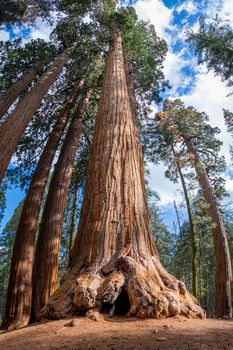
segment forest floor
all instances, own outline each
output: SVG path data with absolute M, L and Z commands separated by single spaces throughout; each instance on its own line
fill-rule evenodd
M 20 330 L 1 334 L 0 337 L 0 349 L 34 350 L 41 349 L 104 350 L 130 349 L 147 350 L 187 350 L 220 349 L 233 350 L 233 320 L 216 320 L 212 319 L 202 320 L 193 320 L 182 318 L 174 318 L 159 320 L 139 320 L 131 318 L 115 317 L 114 318 L 97 322 L 84 318 L 76 318 L 74 327 L 70 327 L 70 320 L 63 320 L 46 322 L 41 324 L 35 324 Z

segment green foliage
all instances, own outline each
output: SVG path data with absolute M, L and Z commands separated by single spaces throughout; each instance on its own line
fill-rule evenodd
M 61 0 L 57 2 L 56 7 L 57 10 L 62 12 L 68 15 L 69 16 L 75 16 L 75 17 L 79 16 L 84 15 L 91 9 L 93 5 L 97 4 L 101 1 L 97 0 L 84 0 L 86 1 L 80 0 Z
M 175 242 L 173 233 L 171 233 L 166 225 L 163 220 L 163 215 L 162 211 L 160 207 L 160 199 L 157 193 L 154 192 L 151 188 L 147 186 L 146 191 L 148 200 L 150 215 L 151 224 L 153 237 L 156 243 L 156 244 L 162 264 L 170 271 L 172 264 L 173 255 L 174 249 L 174 242 Z
M 41 17 L 44 19 L 49 19 L 50 11 L 54 9 L 54 4 L 60 0 L 56 0 L 18 0 L 1 0 L 0 5 L 0 25 L 5 23 L 12 24 L 19 24 L 27 22 L 31 23 L 35 21 L 37 17 Z
M 190 139 L 198 154 L 201 162 L 200 167 L 204 167 L 218 197 L 221 198 L 227 194 L 224 187 L 225 181 L 222 176 L 226 166 L 224 157 L 219 155 L 222 143 L 216 136 L 221 132 L 217 127 L 211 127 L 208 123 L 208 115 L 204 112 L 199 112 L 193 107 L 186 107 L 183 102 L 179 99 L 173 101 L 167 100 L 164 101 L 163 108 L 164 112 L 156 114 L 156 118 L 148 123 L 144 135 L 144 152 L 148 159 L 156 163 L 162 161 L 168 168 L 165 175 L 175 183 L 179 179 L 177 167 L 174 157 L 174 149 L 179 158 L 181 166 L 184 171 L 185 177 L 193 181 L 195 174 L 193 170 L 193 163 L 192 159 L 188 153 L 185 144 L 184 139 Z
M 188 31 L 187 41 L 193 45 L 194 51 L 197 55 L 199 64 L 206 63 L 209 70 L 213 70 L 215 74 L 220 76 L 223 81 L 227 81 L 229 86 L 233 86 L 233 49 L 232 45 L 233 37 L 233 31 L 229 24 L 229 23 L 218 18 L 207 24 L 206 24 L 203 18 L 200 22 L 200 26 L 198 32 L 195 33 L 191 30 Z
M 135 9 L 129 6 L 127 7 L 121 7 L 103 20 L 101 19 L 100 23 L 108 29 L 109 38 L 111 38 L 115 33 L 120 32 L 122 36 L 125 56 L 129 69 L 130 77 L 133 83 L 133 87 L 138 103 L 139 108 L 141 104 L 141 110 L 148 108 L 149 104 L 153 101 L 157 103 L 161 101 L 160 97 L 160 93 L 168 87 L 167 81 L 165 81 L 163 71 L 162 73 L 163 64 L 167 51 L 167 45 L 165 41 L 157 36 L 154 26 L 149 23 L 143 21 L 139 21 Z
M 15 23 L 21 21 L 26 10 L 27 5 L 27 1 L 21 0 L 23 1 L 6 0 L 2 0 L 0 4 L 0 24 L 5 23 Z
M 224 118 L 227 128 L 228 132 L 233 136 L 233 113 L 231 111 L 224 109 L 223 110 L 224 114 Z
M 227 131 L 229 132 L 232 137 L 233 137 L 233 113 L 228 110 L 224 109 L 223 110 L 225 123 L 227 127 Z M 231 157 L 233 160 L 233 147 L 231 144 L 230 149 Z
M 57 50 L 54 44 L 50 42 L 48 43 L 41 39 L 32 40 L 24 45 L 22 45 L 21 39 L 15 39 L 17 40 L 2 42 L 0 40 L 0 55 L 1 59 L 0 68 L 0 94 L 6 89 L 26 70 L 40 62 L 45 64 L 45 67 L 57 53 Z
M 175 238 L 175 242 L 174 246 L 173 255 L 170 272 L 178 279 L 183 281 L 188 289 L 188 290 L 192 290 L 192 273 L 191 275 L 192 267 L 192 252 L 191 241 L 190 237 L 189 226 L 187 222 L 184 222 L 181 228 L 181 230 Z
M 15 236 L 19 221 L 22 208 L 23 202 L 20 202 L 14 212 L 12 217 L 7 223 L 5 227 L 0 235 L 0 296 L 1 300 L 0 307 L 5 304 L 3 304 L 3 300 L 5 300 L 8 283 L 9 274 L 10 270 L 10 265 L 13 247 L 14 241 Z M 0 309 L 0 314 L 4 311 Z
M 127 30 L 123 32 L 123 39 L 125 51 L 129 66 L 131 77 L 133 81 L 135 92 L 144 109 L 146 104 L 149 105 L 152 101 L 156 103 L 161 102 L 160 93 L 165 91 L 168 86 L 168 82 L 164 80 L 163 68 L 163 64 L 167 51 L 167 45 L 165 41 L 157 36 L 154 26 L 148 23 L 142 21 L 138 21 L 133 25 L 131 30 Z
M 0 188 L 0 225 L 3 218 L 4 218 L 4 215 L 6 207 L 6 189 L 4 185 L 1 185 Z

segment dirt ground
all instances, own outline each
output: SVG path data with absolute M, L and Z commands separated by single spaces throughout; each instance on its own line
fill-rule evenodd
M 71 319 L 55 321 L 32 325 L 21 330 L 0 334 L 0 350 L 8 349 L 27 350 L 47 349 L 98 350 L 134 349 L 147 350 L 187 350 L 220 349 L 233 350 L 233 320 L 215 320 L 211 319 L 203 320 L 193 320 L 182 318 L 174 318 L 159 320 L 140 320 L 129 318 L 113 318 L 108 320 L 97 322 L 84 318 L 75 318 L 75 326 L 71 328 L 70 323 Z

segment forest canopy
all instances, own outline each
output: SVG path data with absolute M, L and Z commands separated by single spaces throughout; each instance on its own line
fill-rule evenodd
M 32 1 L 1 1 L 0 8 L 0 24 L 2 29 L 14 33 L 15 28 L 35 28 L 38 21 L 52 30 L 48 39 L 24 37 L 23 33 L 0 43 L 0 221 L 5 220 L 0 237 L 0 289 L 2 329 L 13 330 L 44 319 L 59 319 L 73 315 L 82 315 L 97 312 L 111 317 L 115 315 L 157 319 L 180 315 L 190 318 L 232 318 L 232 281 L 233 225 L 227 172 L 231 174 L 231 164 L 222 151 L 224 145 L 222 131 L 232 140 L 232 110 L 219 103 L 218 123 L 213 125 L 211 114 L 187 102 L 188 92 L 174 95 L 174 86 L 167 76 L 166 61 L 173 55 L 168 35 L 161 36 L 153 23 L 142 18 L 133 5 L 111 0 L 81 1 L 76 0 Z M 209 21 L 200 18 L 198 29 L 189 28 L 185 33 L 185 49 L 196 58 L 197 66 L 202 65 L 231 90 L 233 73 L 232 28 L 228 22 L 218 17 Z M 172 198 L 169 205 L 165 207 L 158 166 L 162 167 L 167 183 L 178 184 L 180 190 L 179 199 Z M 8 211 L 7 202 L 9 191 L 20 191 L 22 198 L 8 222 L 3 218 Z M 165 214 L 166 209 L 171 216 L 170 223 Z

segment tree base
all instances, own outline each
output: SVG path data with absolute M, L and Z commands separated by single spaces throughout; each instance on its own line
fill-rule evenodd
M 88 271 L 79 274 L 78 278 L 71 278 L 71 272 L 66 275 L 66 278 L 59 289 L 54 293 L 49 302 L 42 310 L 41 314 L 42 318 L 55 319 L 63 318 L 71 315 L 84 314 L 89 310 L 94 309 L 98 309 L 100 313 L 105 313 L 110 316 L 117 315 L 122 315 L 141 318 L 153 318 L 157 319 L 180 315 L 190 318 L 198 318 L 202 319 L 206 317 L 205 313 L 200 306 L 195 298 L 187 291 L 183 282 L 177 280 L 164 269 L 156 256 L 150 258 L 149 262 L 144 260 L 139 262 L 129 256 L 119 258 L 114 269 L 109 269 L 109 263 L 96 272 Z

